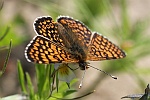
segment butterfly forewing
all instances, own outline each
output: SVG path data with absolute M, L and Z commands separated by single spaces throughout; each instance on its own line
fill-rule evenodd
M 125 57 L 125 53 L 117 46 L 110 41 L 106 38 L 101 35 L 100 35 L 96 33 L 94 33 L 94 34 L 91 41 L 88 51 L 88 56 L 87 60 L 95 61 L 102 60 L 116 59 L 123 58 Z
M 52 41 L 58 44 L 64 45 L 62 41 L 63 41 L 60 37 L 58 31 L 58 24 L 57 26 L 58 23 L 53 21 L 53 19 L 49 16 L 45 16 L 43 17 L 39 17 L 35 20 L 34 25 L 35 33 L 36 31 L 37 35 L 39 35 L 43 37 L 45 37 L 51 41 Z
M 45 64 L 54 63 L 69 62 L 79 62 L 75 59 L 73 59 L 71 54 L 66 51 L 68 50 L 65 50 L 65 47 L 62 47 L 55 43 L 45 38 L 40 36 L 35 36 L 37 37 L 34 37 L 32 41 L 30 43 L 26 48 L 25 53 L 26 57 L 28 60 L 28 61 L 37 63 L 41 63 Z
M 75 38 L 77 39 L 73 39 L 77 42 L 79 41 L 80 44 L 78 45 L 83 44 L 82 48 L 83 47 L 85 49 L 88 47 L 91 39 L 92 33 L 84 24 L 79 21 L 73 19 L 69 17 L 62 16 L 57 19 L 58 23 L 62 24 L 62 26 L 67 30 L 68 30 L 72 31 L 67 34 L 71 33 L 70 34 L 70 36 L 72 39 Z

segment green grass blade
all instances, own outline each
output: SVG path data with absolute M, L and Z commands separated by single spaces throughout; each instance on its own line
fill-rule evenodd
M 37 92 L 38 90 L 37 94 L 38 94 L 40 99 L 43 98 L 44 99 L 48 97 L 50 92 L 52 82 L 53 82 L 51 78 L 51 73 L 52 69 L 50 65 L 38 64 L 36 64 L 36 71 L 37 83 L 37 87 L 38 89 Z
M 58 70 L 56 73 L 56 87 L 58 93 L 59 87 L 59 83 L 58 74 Z
M 7 27 L 5 33 L 4 31 L 4 35 L 1 37 L 0 36 L 0 41 L 4 39 L 5 36 L 9 33 L 10 27 Z
M 18 68 L 18 73 L 19 77 L 18 75 L 19 79 L 19 80 L 22 92 L 25 94 L 27 94 L 27 91 L 25 85 L 25 81 L 24 74 L 20 61 L 17 62 Z
M 43 91 L 43 87 L 45 82 L 45 65 L 41 64 L 37 64 L 35 65 L 36 71 L 37 85 L 38 90 L 37 93 L 39 96 L 39 98 L 42 98 Z
M 12 46 L 12 41 L 11 39 L 9 46 L 8 52 L 5 60 L 4 65 L 2 69 L 2 71 L 0 71 L 0 75 L 1 77 L 4 72 L 5 72 L 7 65 L 10 55 Z
M 32 84 L 31 79 L 28 73 L 26 73 L 27 83 L 27 84 L 29 91 L 29 96 L 31 100 L 34 100 L 34 89 Z

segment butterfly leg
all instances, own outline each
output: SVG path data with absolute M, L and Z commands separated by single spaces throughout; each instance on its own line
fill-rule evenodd
M 85 69 L 83 73 L 81 81 L 79 85 L 79 90 L 82 86 L 84 77 L 87 69 L 86 70 L 86 66 L 85 65 Z

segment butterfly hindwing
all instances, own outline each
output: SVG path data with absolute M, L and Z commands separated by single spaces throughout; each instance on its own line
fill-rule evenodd
M 37 63 L 41 63 L 45 64 L 54 63 L 69 62 L 77 62 L 77 60 L 72 58 L 71 54 L 67 52 L 68 51 L 64 49 L 66 48 L 60 46 L 54 42 L 50 41 L 49 40 L 45 38 L 40 36 L 36 36 L 36 38 L 35 36 L 31 42 L 30 42 L 26 48 L 25 53 L 25 55 L 28 60 L 28 61 Z
M 123 58 L 125 57 L 125 53 L 117 46 L 110 41 L 106 38 L 101 35 L 97 34 L 99 33 L 94 33 L 94 34 L 91 41 L 88 51 L 88 58 L 86 59 L 93 61 L 103 60 L 116 59 Z

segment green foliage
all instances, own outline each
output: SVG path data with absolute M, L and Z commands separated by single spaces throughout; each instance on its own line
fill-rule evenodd
M 56 88 L 54 85 L 55 77 L 56 72 L 53 66 L 54 65 L 48 65 L 36 64 L 35 69 L 36 67 L 36 84 L 33 84 L 33 83 L 29 74 L 28 73 L 24 73 L 22 69 L 20 61 L 18 61 L 18 72 L 19 80 L 23 94 L 26 94 L 30 100 L 45 100 L 49 98 L 49 100 L 56 100 L 56 98 L 63 98 L 71 94 L 76 92 L 76 90 L 72 89 L 68 89 L 67 85 L 64 82 L 60 84 L 59 85 L 56 81 L 56 84 L 58 84 Z M 73 81 L 72 83 L 71 81 L 71 85 L 72 85 L 77 81 Z M 24 76 L 25 78 L 26 76 L 26 82 L 25 80 Z M 27 81 L 27 85 L 26 83 Z M 59 89 L 56 89 L 57 88 Z

